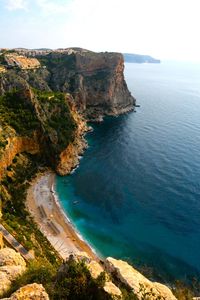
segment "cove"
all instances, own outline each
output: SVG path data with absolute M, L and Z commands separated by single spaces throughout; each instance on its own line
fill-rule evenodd
M 87 135 L 87 139 L 89 146 L 80 162 L 79 167 L 70 176 L 56 177 L 56 190 L 62 206 L 76 228 L 80 233 L 101 256 L 111 256 L 129 261 L 136 267 L 141 268 L 159 279 L 166 281 L 172 281 L 179 278 L 185 280 L 200 274 L 200 177 L 200 124 L 199 120 L 200 112 L 200 66 L 193 64 L 169 63 L 160 64 L 126 64 L 125 74 L 128 87 L 141 106 L 137 111 L 117 117 L 106 117 L 103 123 L 92 125 L 95 130 Z

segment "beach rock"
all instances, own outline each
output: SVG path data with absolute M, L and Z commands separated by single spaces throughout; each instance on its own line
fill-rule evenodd
M 49 300 L 49 297 L 44 288 L 41 284 L 32 283 L 21 288 L 11 295 L 10 298 L 4 298 L 1 300 Z
M 176 300 L 176 298 L 168 287 L 162 284 L 155 282 L 150 281 L 126 262 L 121 260 L 117 260 L 113 258 L 109 257 L 110 258 L 107 258 L 105 262 L 105 266 L 108 272 L 116 274 L 115 275 L 120 281 L 133 291 L 133 292 L 137 297 L 139 299 L 143 299 L 143 298 L 151 300 L 155 299 Z
M 25 270 L 26 268 L 26 264 L 24 260 L 21 255 L 14 250 L 10 248 L 4 248 L 0 250 L 0 295 L 1 295 L 6 291 L 8 290 L 11 285 L 12 281 L 18 276 L 22 274 Z

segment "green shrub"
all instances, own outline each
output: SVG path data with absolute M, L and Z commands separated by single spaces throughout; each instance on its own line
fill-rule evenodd
M 52 299 L 56 299 L 84 300 L 89 300 L 87 299 L 96 300 L 105 300 L 112 298 L 104 292 L 102 288 L 105 282 L 105 275 L 103 272 L 95 281 L 92 277 L 87 267 L 83 261 L 77 262 L 73 260 L 69 260 L 62 268 L 57 274 L 54 285 L 53 293 L 50 294 Z

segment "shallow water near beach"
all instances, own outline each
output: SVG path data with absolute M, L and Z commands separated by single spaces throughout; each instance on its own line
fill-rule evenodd
M 200 65 L 166 62 L 159 64 L 126 64 L 125 73 L 127 83 L 130 90 L 141 106 L 137 111 L 115 118 L 107 117 L 103 123 L 93 125 L 94 131 L 87 135 L 89 146 L 80 162 L 80 166 L 70 176 L 56 177 L 56 189 L 62 206 L 74 225 L 82 235 L 100 255 L 114 257 L 128 260 L 138 267 L 142 266 L 154 270 L 158 277 L 168 281 L 180 278 L 186 280 L 187 278 L 200 275 L 200 126 Z

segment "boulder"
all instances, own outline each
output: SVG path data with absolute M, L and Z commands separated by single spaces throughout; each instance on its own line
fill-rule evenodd
M 44 288 L 41 284 L 32 283 L 21 288 L 11 295 L 10 298 L 5 298 L 1 300 L 49 300 L 49 297 Z
M 147 299 L 151 300 L 155 299 L 176 300 L 176 298 L 168 287 L 162 284 L 155 282 L 150 281 L 126 262 L 121 260 L 118 260 L 110 257 L 108 258 L 107 258 L 105 262 L 105 266 L 108 272 L 113 273 L 117 276 L 118 279 L 130 289 L 131 289 L 138 299 Z
M 14 250 L 10 248 L 4 248 L 0 250 L 0 296 L 5 292 L 8 290 L 11 285 L 11 282 L 24 272 L 26 268 L 26 264 L 24 260 L 21 255 Z
M 120 299 L 118 300 L 122 299 L 122 293 L 120 289 L 114 284 L 110 281 L 106 281 L 104 287 L 103 286 L 104 291 L 112 297 L 112 299 L 116 300 Z
M 11 248 L 10 248 L 7 247 L 0 250 L 0 267 L 3 266 L 18 266 L 25 267 L 26 265 L 25 261 L 21 255 L 17 252 Z

